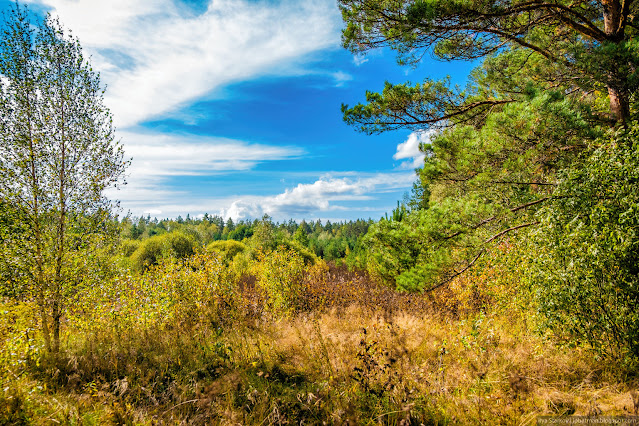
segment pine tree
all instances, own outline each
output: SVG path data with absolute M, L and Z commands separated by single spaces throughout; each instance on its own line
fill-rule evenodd
M 420 191 L 412 204 L 422 207 L 410 212 L 395 232 L 397 245 L 371 239 L 371 247 L 383 251 L 393 247 L 403 253 L 400 236 L 420 243 L 409 253 L 412 258 L 399 266 L 395 283 L 405 288 L 433 289 L 467 270 L 495 245 L 507 238 L 540 227 L 536 212 L 557 198 L 558 172 L 580 167 L 592 144 L 613 127 L 629 127 L 636 110 L 632 102 L 638 83 L 635 17 L 637 5 L 630 1 L 580 2 L 445 0 L 339 0 L 347 26 L 343 34 L 344 45 L 356 54 L 386 46 L 398 51 L 400 63 L 417 65 L 423 56 L 431 54 L 442 60 L 483 58 L 483 63 L 473 71 L 465 88 L 452 87 L 447 79 L 436 81 L 427 78 L 421 83 L 385 84 L 381 93 L 367 92 L 366 103 L 343 107 L 344 120 L 366 134 L 405 129 L 420 131 L 434 129 L 430 142 L 421 146 L 425 154 L 425 166 L 419 171 Z

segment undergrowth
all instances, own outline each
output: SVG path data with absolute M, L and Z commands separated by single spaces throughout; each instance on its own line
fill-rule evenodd
M 437 292 L 425 295 L 400 293 L 381 287 L 364 273 L 333 265 L 296 263 L 297 271 L 284 270 L 294 253 L 283 251 L 266 263 L 263 257 L 243 273 L 232 270 L 214 254 L 200 253 L 186 261 L 164 263 L 140 275 L 123 273 L 115 282 L 92 286 L 79 294 L 66 315 L 64 349 L 58 354 L 44 354 L 35 313 L 28 301 L 4 301 L 0 326 L 2 366 L 0 394 L 0 424 L 378 424 L 401 425 L 440 424 L 533 424 L 539 414 L 626 415 L 634 412 L 632 371 L 622 370 L 613 363 L 595 359 L 587 347 L 558 347 L 550 336 L 536 333 L 534 315 L 523 299 L 517 299 L 503 272 L 487 267 L 480 273 L 463 277 Z M 277 298 L 286 293 L 290 299 Z

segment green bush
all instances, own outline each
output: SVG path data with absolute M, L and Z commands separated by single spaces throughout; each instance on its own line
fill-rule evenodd
M 143 271 L 153 265 L 157 264 L 162 257 L 164 236 L 160 236 L 156 237 L 152 237 L 144 241 L 132 254 L 130 258 L 133 267 L 139 271 Z
M 219 240 L 211 243 L 206 247 L 207 251 L 218 253 L 226 263 L 228 263 L 233 260 L 235 256 L 246 251 L 248 246 L 238 241 L 232 240 Z
M 421 274 L 420 266 L 425 262 L 420 263 L 420 258 L 425 250 L 415 230 L 420 226 L 419 219 L 425 212 L 418 211 L 406 216 L 400 221 L 383 219 L 371 226 L 368 232 L 362 239 L 362 245 L 367 248 L 365 252 L 365 261 L 368 272 L 374 277 L 389 285 L 402 290 L 416 291 L 421 289 L 427 281 Z
M 183 233 L 178 231 L 155 236 L 143 241 L 137 249 L 132 253 L 130 258 L 133 267 L 139 271 L 143 271 L 156 264 L 163 258 L 169 258 L 182 259 L 193 255 L 197 244 L 192 236 Z
M 545 326 L 570 342 L 587 343 L 602 355 L 616 358 L 639 359 L 639 128 L 636 124 L 631 130 L 616 135 L 593 151 L 580 168 L 573 168 L 563 174 L 554 201 L 539 213 L 542 225 L 534 236 L 530 266 L 531 282 Z
M 128 239 L 124 239 L 120 244 L 120 251 L 124 256 L 129 257 L 140 247 L 141 243 L 139 240 Z
M 258 261 L 254 266 L 254 271 L 257 278 L 258 286 L 263 290 L 267 297 L 269 308 L 274 312 L 282 314 L 287 314 L 292 312 L 298 307 L 304 288 L 304 283 L 303 279 L 306 271 L 304 260 L 301 256 L 294 251 L 281 246 L 277 250 L 266 252 L 258 251 Z
M 193 255 L 197 244 L 194 236 L 181 232 L 174 232 L 166 234 L 162 236 L 166 242 L 164 247 L 165 249 L 165 254 L 178 259 L 186 258 Z
M 301 257 L 306 265 L 313 265 L 318 261 L 318 257 L 309 249 L 303 246 L 296 241 L 284 241 L 280 246 L 280 248 L 284 248 L 287 250 L 294 252 Z

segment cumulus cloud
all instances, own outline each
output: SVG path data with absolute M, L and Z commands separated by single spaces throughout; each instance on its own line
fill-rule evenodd
M 420 151 L 420 144 L 429 142 L 435 131 L 432 130 L 421 132 L 414 132 L 410 134 L 406 141 L 400 143 L 397 147 L 397 152 L 393 155 L 393 159 L 398 160 L 410 160 L 408 161 L 404 161 L 398 166 L 402 169 L 413 169 L 421 167 L 425 158 L 425 154 Z
M 413 173 L 385 173 L 353 179 L 346 177 L 339 178 L 323 177 L 310 184 L 299 184 L 295 187 L 275 196 L 257 197 L 246 197 L 233 201 L 230 206 L 221 210 L 220 214 L 224 217 L 236 220 L 246 218 L 258 218 L 266 214 L 273 217 L 291 217 L 300 218 L 324 212 L 346 209 L 339 201 L 361 201 L 372 200 L 376 194 L 408 187 L 413 183 L 415 177 Z
M 285 0 L 275 3 L 244 0 L 211 0 L 203 13 L 195 15 L 173 0 L 29 0 L 50 8 L 75 35 L 79 37 L 85 49 L 91 54 L 94 67 L 101 71 L 108 88 L 105 101 L 112 111 L 118 127 L 128 127 L 162 115 L 230 83 L 269 74 L 282 74 L 301 71 L 297 66 L 286 67 L 308 54 L 329 47 L 338 46 L 340 19 L 333 0 Z

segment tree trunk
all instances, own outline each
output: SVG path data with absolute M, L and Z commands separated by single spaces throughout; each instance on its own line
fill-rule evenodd
M 605 34 L 609 37 L 609 41 L 618 42 L 622 40 L 624 33 L 625 13 L 624 6 L 620 0 L 601 0 L 603 7 L 604 29 Z
M 65 191 L 67 187 L 66 176 L 66 169 L 67 165 L 65 136 L 65 89 L 62 78 L 60 78 L 59 97 L 60 95 L 60 144 L 59 148 L 60 152 L 60 161 L 58 175 L 58 196 L 59 208 L 57 244 L 58 244 L 56 257 L 55 272 L 55 289 L 53 297 L 52 315 L 53 319 L 53 351 L 58 353 L 60 345 L 60 322 L 62 314 L 62 295 L 65 277 L 64 264 L 66 225 L 67 218 L 66 213 L 66 200 Z M 61 64 L 58 63 L 58 75 L 62 77 L 63 73 Z
M 613 87 L 608 86 L 608 90 L 610 102 L 610 107 L 612 115 L 616 119 L 617 123 L 625 124 L 628 120 L 630 115 L 629 106 L 628 95 L 622 91 Z
M 621 0 L 601 0 L 603 7 L 604 30 L 609 42 L 616 43 L 621 43 L 624 39 L 625 22 L 629 11 L 627 0 L 623 4 Z M 625 124 L 629 118 L 629 101 L 627 92 L 616 85 L 617 84 L 607 84 L 609 96 L 611 114 L 618 123 Z M 610 79 L 614 81 L 619 80 L 623 81 L 628 76 L 619 76 L 618 64 L 611 63 L 610 75 Z
M 53 336 L 51 347 L 51 353 L 58 353 L 60 348 L 60 327 L 61 313 L 60 306 L 58 300 L 54 300 L 52 308 L 53 330 Z
M 31 188 L 33 199 L 32 210 L 29 215 L 32 216 L 36 251 L 35 256 L 35 273 L 36 299 L 39 309 L 41 322 L 41 326 L 45 343 L 45 348 L 47 352 L 51 352 L 52 348 L 51 335 L 49 325 L 49 320 L 46 307 L 46 297 L 45 293 L 46 279 L 44 270 L 43 251 L 43 238 L 40 219 L 41 220 L 39 199 L 40 199 L 38 190 L 39 186 L 38 169 L 34 144 L 34 137 L 32 129 L 31 112 L 31 102 L 30 95 L 28 92 L 26 99 L 28 106 L 27 118 L 28 122 L 29 158 L 29 175 Z

